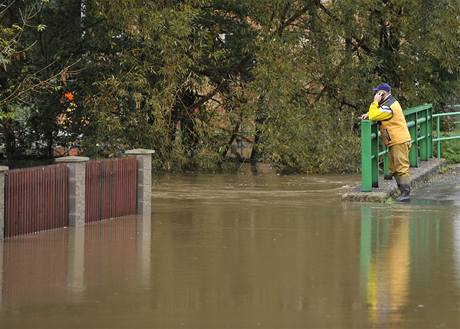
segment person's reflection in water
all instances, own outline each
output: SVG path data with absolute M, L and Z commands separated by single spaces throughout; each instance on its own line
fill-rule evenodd
M 373 209 L 368 205 L 362 205 L 361 212 L 361 244 L 360 248 L 361 268 L 361 286 L 363 290 L 363 296 L 368 306 L 369 321 L 374 325 L 389 323 L 397 323 L 402 320 L 401 314 L 402 310 L 408 303 L 408 290 L 410 278 L 410 265 L 409 214 L 405 212 L 397 212 L 389 213 L 385 216 L 372 216 L 381 211 L 393 211 L 389 209 Z

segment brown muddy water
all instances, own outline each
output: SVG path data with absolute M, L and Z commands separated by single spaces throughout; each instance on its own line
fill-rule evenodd
M 339 196 L 340 188 L 356 181 L 358 177 L 303 177 L 201 175 L 197 176 L 163 177 L 155 181 L 152 220 L 130 217 L 89 225 L 81 229 L 65 229 L 9 240 L 0 245 L 0 328 L 460 328 L 460 192 L 453 182 L 417 192 L 412 205 L 342 203 Z

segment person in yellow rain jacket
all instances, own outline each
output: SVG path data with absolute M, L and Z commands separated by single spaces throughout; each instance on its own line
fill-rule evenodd
M 362 115 L 360 119 L 367 120 L 376 121 L 380 122 L 380 130 L 382 140 L 389 149 L 389 167 L 391 174 L 395 179 L 400 190 L 401 195 L 395 200 L 401 202 L 410 202 L 409 161 L 409 152 L 411 145 L 411 138 L 403 112 L 400 103 L 391 95 L 391 87 L 387 83 L 383 83 L 372 90 L 375 92 L 374 99 L 369 108 L 368 113 Z

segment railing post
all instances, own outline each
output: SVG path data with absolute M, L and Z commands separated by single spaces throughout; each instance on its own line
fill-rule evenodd
M 423 109 L 422 114 L 425 119 L 425 123 L 424 121 L 420 126 L 420 137 L 423 137 L 420 142 L 420 160 L 424 161 L 428 160 L 428 114 L 428 110 L 424 110 Z
M 138 165 L 137 178 L 137 213 L 143 217 L 151 215 L 151 204 L 152 176 L 152 156 L 155 152 L 154 150 L 140 149 L 135 149 L 133 150 L 129 150 L 124 153 L 128 156 L 132 156 L 136 157 Z
M 389 165 L 388 150 L 383 156 L 383 162 L 384 172 L 384 176 L 388 176 L 389 174 Z
M 414 125 L 411 125 L 413 126 L 409 128 L 410 135 L 412 140 L 412 145 L 409 154 L 410 167 L 418 167 L 418 144 L 417 123 L 417 113 L 416 113 L 409 115 L 409 122 L 414 120 Z
M 371 129 L 372 159 L 372 187 L 378 187 L 379 171 L 379 154 L 380 148 L 379 127 L 377 123 L 372 124 L 371 122 Z M 372 138 L 372 135 L 376 136 L 374 137 L 376 138 Z
M 437 129 L 436 127 L 437 133 L 437 158 L 440 159 L 441 157 L 440 136 L 440 116 L 437 116 Z
M 361 123 L 361 159 L 362 181 L 362 186 L 361 190 L 364 192 L 368 192 L 372 190 L 372 141 L 371 137 L 372 125 L 371 121 L 363 120 Z
M 56 163 L 61 163 L 66 164 L 69 170 L 69 226 L 76 226 L 76 227 L 85 225 L 86 191 L 86 164 L 89 160 L 89 157 L 71 156 L 54 159 Z
M 433 156 L 433 116 L 433 110 L 432 105 L 428 110 L 428 119 L 429 121 L 427 125 L 428 133 L 428 139 L 427 143 L 428 153 L 428 158 L 432 158 Z
M 8 172 L 8 167 L 4 166 L 0 166 L 0 241 L 5 239 L 4 238 L 4 231 L 5 211 L 5 197 L 6 199 L 5 192 L 5 177 L 7 170 Z M 1 290 L 0 288 L 0 292 L 1 294 Z

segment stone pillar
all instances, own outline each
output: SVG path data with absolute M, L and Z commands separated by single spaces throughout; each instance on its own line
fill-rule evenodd
M 152 161 L 151 157 L 155 152 L 154 150 L 140 149 L 136 149 L 132 150 L 129 150 L 124 153 L 129 156 L 135 156 L 137 159 L 138 168 L 137 177 L 137 214 L 142 217 L 146 216 L 150 216 L 151 212 L 151 201 L 152 179 Z
M 83 226 L 85 223 L 85 203 L 86 181 L 86 162 L 90 160 L 88 157 L 71 156 L 54 159 L 56 163 L 65 163 L 69 169 L 69 226 Z
M 0 241 L 4 239 L 4 229 L 5 209 L 5 175 L 8 170 L 8 167 L 4 166 L 0 166 Z

